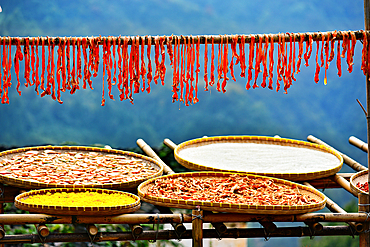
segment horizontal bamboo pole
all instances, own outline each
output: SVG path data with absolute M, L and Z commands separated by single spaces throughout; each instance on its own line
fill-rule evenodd
M 123 43 L 124 39 L 128 39 L 128 45 L 132 45 L 134 39 L 139 39 L 140 46 L 144 40 L 144 44 L 148 44 L 148 41 L 151 40 L 151 44 L 155 45 L 156 39 L 164 39 L 164 43 L 166 46 L 168 41 L 175 45 L 175 38 L 178 38 L 178 43 L 182 44 L 186 42 L 191 38 L 196 44 L 199 40 L 200 44 L 205 44 L 206 40 L 209 45 L 213 39 L 215 44 L 221 43 L 221 41 L 230 43 L 233 41 L 233 37 L 238 36 L 237 42 L 241 44 L 241 38 L 242 34 L 227 35 L 223 35 L 196 35 L 195 36 L 189 35 L 153 36 L 145 35 L 147 36 L 121 36 L 111 37 L 113 36 L 103 37 L 99 36 L 95 37 L 36 37 L 0 37 L 0 45 L 4 43 L 8 45 L 10 41 L 12 45 L 17 45 L 17 38 L 23 46 L 28 38 L 30 45 L 40 39 L 39 44 L 43 40 L 45 45 L 53 44 L 58 45 L 68 39 L 73 42 L 78 39 L 85 39 L 89 45 L 91 40 L 95 39 L 100 46 L 105 40 L 111 42 L 115 39 L 116 43 L 120 42 Z M 266 42 L 266 38 L 269 37 L 270 42 L 272 37 L 274 42 L 279 42 L 279 36 L 287 42 L 289 42 L 291 38 L 299 42 L 301 33 L 304 35 L 304 41 L 310 40 L 309 39 L 310 34 L 313 41 L 319 40 L 321 41 L 323 37 L 333 39 L 333 34 L 336 34 L 335 40 L 343 40 L 344 34 L 348 35 L 349 32 L 353 32 L 357 40 L 362 40 L 364 35 L 362 30 L 349 31 L 338 31 L 316 32 L 294 33 L 259 34 L 243 34 L 245 38 L 245 43 L 250 43 L 253 36 L 257 43 L 262 38 L 262 42 Z
M 309 227 L 281 227 L 272 232 L 267 237 L 264 228 L 236 228 L 230 229 L 225 233 L 223 234 L 222 238 L 250 238 L 285 237 L 303 237 L 307 236 L 311 237 L 318 236 L 342 236 L 344 235 L 353 236 L 358 234 L 353 233 L 349 226 L 324 226 L 322 230 L 314 233 L 312 231 Z M 41 240 L 37 234 L 11 235 L 4 236 L 4 239 L 0 240 L 0 244 L 11 244 L 34 243 L 66 242 L 91 242 L 90 237 L 85 233 L 62 233 L 58 234 L 51 234 L 45 239 Z M 116 241 L 148 240 L 165 240 L 178 239 L 178 238 L 174 230 L 161 230 L 157 231 L 144 231 L 139 237 L 134 239 L 134 237 L 131 232 L 117 232 L 113 233 L 109 232 L 99 232 L 94 238 L 93 242 Z M 203 229 L 203 238 L 219 238 L 216 231 L 213 229 Z M 192 239 L 192 230 L 188 230 L 182 235 L 181 239 Z
M 368 144 L 357 138 L 353 136 L 352 135 L 349 139 L 349 143 L 357 147 L 363 151 L 366 152 L 368 152 Z
M 324 177 L 326 178 L 322 178 L 313 180 L 305 181 L 311 184 L 314 187 L 318 189 L 335 188 L 342 188 L 342 186 L 335 182 L 329 177 Z M 337 175 L 342 177 L 346 180 L 349 181 L 351 176 L 355 173 L 337 173 Z
M 367 170 L 367 167 L 364 166 L 355 161 L 346 155 L 342 153 L 337 150 L 336 150 L 343 158 L 344 163 L 345 163 L 355 170 L 358 171 Z M 335 149 L 321 140 L 311 135 L 310 134 L 307 138 L 307 140 L 312 142 L 315 143 L 326 146 L 335 150 Z
M 336 213 L 348 213 L 343 209 L 337 204 L 328 197 L 325 194 L 326 200 L 326 206 L 331 212 Z M 349 222 L 347 223 L 357 231 L 359 232 L 363 231 L 363 225 L 362 223 L 354 222 Z M 309 186 L 307 187 L 316 188 L 309 184 L 308 182 L 304 182 L 304 185 Z
M 5 225 L 43 224 L 157 224 L 159 218 L 159 224 L 176 223 L 192 223 L 192 214 L 125 214 L 114 216 L 69 216 L 57 215 L 35 214 L 0 214 L 0 221 Z M 310 221 L 321 222 L 361 222 L 370 221 L 370 218 L 364 213 L 310 213 L 295 215 L 244 214 L 238 213 L 215 213 L 204 211 L 203 220 L 204 223 L 224 222 L 302 222 Z

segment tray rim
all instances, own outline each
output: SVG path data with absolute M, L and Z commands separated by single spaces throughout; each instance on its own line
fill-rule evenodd
M 174 156 L 177 162 L 187 168 L 191 170 L 200 171 L 213 171 L 241 173 L 253 174 L 284 179 L 295 181 L 300 181 L 311 180 L 330 176 L 335 174 L 340 171 L 343 165 L 343 159 L 342 155 L 334 149 L 327 146 L 309 142 L 285 138 L 277 137 L 259 136 L 239 135 L 241 136 L 222 136 L 206 137 L 198 138 L 186 141 L 178 145 L 174 150 Z M 332 154 L 338 158 L 340 164 L 336 167 L 329 169 L 315 172 L 299 173 L 279 173 L 239 171 L 236 170 L 222 169 L 196 164 L 185 159 L 179 156 L 179 150 L 187 146 L 200 143 L 213 142 L 227 142 L 230 141 L 236 141 L 243 142 L 248 141 L 249 143 L 265 141 L 271 142 L 271 145 L 288 144 L 299 145 L 313 149 L 318 150 Z M 283 146 L 289 146 L 287 145 L 280 145 Z
M 98 216 L 105 215 L 113 215 L 117 214 L 130 213 L 136 211 L 140 208 L 141 204 L 140 198 L 136 195 L 127 192 L 115 190 L 111 190 L 98 188 L 49 188 L 47 189 L 33 190 L 26 192 L 20 194 L 15 197 L 14 204 L 17 208 L 31 212 L 38 213 L 46 213 L 60 215 L 94 215 Z M 42 205 L 26 203 L 21 201 L 22 198 L 27 196 L 50 192 L 84 192 L 87 191 L 107 193 L 113 193 L 124 194 L 131 197 L 131 198 L 135 199 L 135 202 L 130 204 L 113 206 L 111 207 L 91 207 L 93 206 L 80 207 L 60 206 Z
M 176 208 L 191 209 L 196 209 L 199 207 L 204 210 L 212 211 L 240 213 L 261 214 L 298 214 L 316 211 L 320 210 L 325 207 L 327 199 L 325 195 L 316 189 L 297 183 L 283 179 L 258 175 L 254 174 L 225 172 L 186 172 L 184 173 L 178 173 L 166 175 L 148 180 L 140 184 L 138 188 L 138 195 L 141 200 L 156 205 Z M 160 178 L 185 176 L 185 177 L 208 176 L 229 176 L 233 174 L 238 174 L 242 176 L 246 176 L 256 178 L 265 178 L 274 180 L 276 182 L 289 185 L 295 185 L 301 190 L 306 190 L 320 197 L 322 200 L 318 203 L 306 205 L 296 205 L 292 206 L 284 205 L 252 205 L 240 204 L 220 203 L 216 203 L 197 201 L 193 201 L 178 199 L 173 199 L 160 197 L 150 196 L 143 192 L 142 189 L 149 184 Z
M 135 188 L 142 182 L 148 179 L 160 176 L 163 174 L 164 167 L 161 163 L 150 157 L 135 153 L 134 152 L 115 149 L 111 149 L 95 147 L 87 146 L 59 146 L 48 145 L 44 146 L 27 147 L 12 149 L 0 152 L 0 157 L 6 155 L 36 150 L 53 150 L 76 151 L 89 151 L 102 152 L 106 153 L 113 154 L 127 155 L 146 160 L 158 166 L 159 170 L 153 175 L 143 178 L 121 183 L 99 184 L 76 185 L 64 184 L 59 184 L 51 183 L 49 184 L 40 182 L 23 180 L 23 179 L 14 178 L 10 178 L 0 174 L 0 182 L 7 185 L 19 187 L 29 189 L 52 188 L 92 188 L 115 189 L 131 189 Z

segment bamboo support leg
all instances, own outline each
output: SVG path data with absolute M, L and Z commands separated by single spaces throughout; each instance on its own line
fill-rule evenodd
M 351 167 L 353 169 L 357 171 L 367 170 L 367 167 L 364 166 L 355 161 L 349 157 L 347 155 L 343 154 L 337 150 L 336 150 L 343 158 L 344 163 Z M 308 141 L 312 142 L 317 144 L 324 145 L 335 150 L 335 149 L 321 140 L 311 135 L 310 134 L 307 138 Z
M 49 229 L 48 228 L 45 224 L 35 224 L 36 229 L 38 233 L 41 237 L 46 238 L 50 233 Z
M 202 247 L 203 245 L 203 211 L 201 210 L 192 210 L 193 219 L 192 220 L 192 246 L 195 247 Z
M 137 236 L 138 238 L 141 233 L 142 235 L 143 229 L 141 225 L 130 225 L 132 224 L 129 225 L 132 233 L 136 240 Z
M 360 232 L 359 239 L 360 243 L 359 246 L 361 247 L 370 246 L 370 238 L 369 225 L 369 221 L 367 221 L 363 223 L 363 228 L 364 230 L 361 234 Z M 368 215 L 370 211 L 369 202 L 369 197 L 368 195 L 363 193 L 359 193 L 358 198 L 359 198 L 358 203 L 358 211 L 361 212 L 366 212 Z
M 91 235 L 94 236 L 98 233 L 98 229 L 96 225 L 94 224 L 87 224 L 86 227 L 87 232 Z
M 186 227 L 181 223 L 171 223 L 172 226 L 178 235 L 179 237 L 186 231 Z M 157 204 L 156 208 L 160 211 L 161 214 L 173 214 L 173 213 L 170 208 L 159 206 Z

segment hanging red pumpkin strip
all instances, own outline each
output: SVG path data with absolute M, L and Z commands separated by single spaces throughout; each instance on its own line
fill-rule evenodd
M 5 88 L 3 84 L 2 77 L 2 67 L 1 69 L 2 65 L 2 61 L 1 61 L 0 62 L 0 98 L 4 97 L 3 96 L 2 93 L 3 95 L 3 86 L 5 90 Z M 1 49 L 0 50 L 0 60 L 1 60 Z M 0 44 L 2 43 L 0 39 Z
M 246 85 L 246 89 L 249 90 L 251 86 L 250 87 L 250 82 L 252 79 L 253 60 L 254 58 L 254 50 L 255 36 L 251 35 L 251 40 L 249 46 L 249 58 L 248 63 L 249 61 L 248 70 L 248 77 Z M 244 35 L 242 35 L 242 39 L 241 43 L 243 48 L 241 49 L 240 54 L 240 65 L 242 69 L 242 74 L 239 76 L 243 77 L 244 74 L 244 78 L 245 77 L 245 73 L 243 74 L 243 70 L 245 62 L 244 46 L 245 38 L 244 40 Z
M 193 103 L 194 99 L 194 88 L 193 84 L 194 80 L 194 72 L 195 54 L 195 41 L 194 37 L 192 37 L 191 42 L 191 53 L 190 70 L 191 70 L 190 75 L 190 92 L 189 96 L 190 98 L 189 102 L 192 103 Z
M 45 91 L 46 89 L 44 85 L 45 81 L 44 75 L 45 71 L 45 65 L 46 67 L 45 62 L 45 39 L 43 38 L 41 39 L 42 45 L 42 64 L 40 84 L 40 89 L 44 91 L 41 93 L 41 97 L 42 97 L 44 93 L 45 95 Z
M 116 53 L 116 38 L 113 37 L 112 40 L 112 45 L 113 61 L 114 61 L 113 68 L 114 68 L 113 75 L 113 81 L 112 85 L 116 85 L 117 81 L 116 75 L 117 71 Z
M 174 61 L 173 62 L 174 56 L 174 52 L 172 47 L 174 36 L 172 35 L 168 37 L 167 37 L 165 41 L 166 43 L 167 48 L 167 52 L 169 56 L 170 60 L 170 66 L 172 66 Z
M 230 64 L 229 69 L 230 67 L 230 73 L 233 80 L 236 81 L 236 79 L 234 75 L 234 64 L 233 60 L 235 56 L 236 60 L 235 64 L 237 64 L 239 61 L 239 57 L 236 51 L 236 47 L 238 40 L 239 35 L 233 35 L 232 38 L 232 42 L 230 46 L 232 51 L 232 55 Z
M 319 40 L 317 40 L 316 43 L 316 69 L 314 79 L 315 82 L 318 83 L 319 79 L 320 66 L 319 61 Z
M 345 32 L 341 32 L 342 34 L 343 39 L 342 46 L 342 50 L 341 57 L 344 58 L 345 58 L 345 55 L 347 51 L 347 42 L 349 37 L 348 37 L 349 35 Z
M 2 92 L 3 94 L 1 98 L 2 98 L 2 104 L 5 104 L 6 102 L 6 97 L 8 89 L 7 80 L 7 50 L 5 38 L 3 38 L 3 57 L 2 61 L 3 73 L 3 79 L 2 77 L 3 87 Z
M 17 46 L 15 55 L 14 60 L 14 66 L 17 79 L 18 84 L 17 85 L 16 89 L 19 95 L 21 96 L 21 92 L 19 88 L 20 87 L 19 70 L 20 69 L 19 65 L 19 61 L 22 61 L 23 59 L 23 55 L 21 49 L 21 45 L 20 38 L 16 38 L 16 46 Z M 1 77 L 1 69 L 0 71 L 0 79 Z M 1 91 L 1 84 L 0 86 L 0 93 Z
M 277 72 L 277 87 L 276 91 L 279 91 L 280 87 L 280 81 L 282 81 L 281 72 L 280 74 L 281 69 L 282 57 L 281 51 L 282 41 L 282 35 L 283 34 L 279 33 L 278 38 L 278 49 Z
M 141 39 L 141 66 L 140 73 L 142 80 L 143 83 L 141 91 L 145 91 L 146 83 L 145 74 L 146 76 L 146 70 L 144 57 L 145 49 L 145 38 L 143 39 Z
M 184 50 L 186 46 L 186 40 L 181 35 L 181 40 L 183 40 L 183 43 L 181 43 L 181 55 L 179 57 L 181 60 L 181 65 L 179 74 L 180 92 L 180 102 L 184 102 L 183 94 L 184 84 L 184 65 L 185 67 L 184 63 L 185 55 Z
M 355 33 L 352 31 L 350 31 L 351 40 L 350 40 L 348 40 L 348 49 L 347 56 L 348 70 L 350 74 L 353 70 L 353 58 L 355 50 L 356 38 Z M 350 42 L 351 41 L 351 45 L 350 47 Z
M 148 83 L 147 92 L 150 93 L 150 83 L 152 79 L 152 73 L 151 56 L 151 45 L 152 39 L 150 35 L 148 38 L 147 50 L 148 66 L 147 83 Z
M 55 69 L 54 56 L 55 42 L 50 37 L 49 40 L 49 46 L 51 46 L 51 55 L 50 64 L 50 76 L 48 80 L 49 85 L 51 85 L 51 96 L 53 100 L 56 100 L 55 91 L 56 90 L 55 83 Z M 49 55 L 50 57 L 50 54 Z
M 9 42 L 8 47 L 8 55 L 9 55 L 8 59 L 8 63 L 7 72 L 8 72 L 7 79 L 7 88 L 5 94 L 6 92 L 6 103 L 9 104 L 8 90 L 11 86 L 11 74 L 12 60 L 11 55 L 12 57 L 11 44 L 11 39 L 12 38 L 8 37 Z
M 77 50 L 77 71 L 76 69 L 77 76 L 76 74 L 77 78 L 76 79 L 77 89 L 81 89 L 79 87 L 80 80 L 82 80 L 82 67 L 81 50 L 81 38 L 77 38 L 77 44 L 76 42 Z
M 166 37 L 160 37 L 160 47 L 161 61 L 159 65 L 159 74 L 161 81 L 162 87 L 165 83 L 165 78 L 166 70 L 165 63 L 165 59 L 166 51 L 165 53 L 164 43 L 166 39 L 164 38 Z
M 227 77 L 228 69 L 228 48 L 229 44 L 228 43 L 228 39 L 226 35 L 225 36 L 225 40 L 226 42 L 224 43 L 223 64 L 223 82 L 221 86 L 222 92 L 225 93 L 226 91 L 226 87 L 227 81 L 230 79 Z
M 65 92 L 66 88 L 66 48 L 65 50 L 66 42 L 66 36 L 63 40 L 62 47 L 62 62 L 61 67 L 62 65 L 62 92 Z
M 141 92 L 140 91 L 140 53 L 140 37 L 138 36 L 136 36 L 134 40 L 135 42 L 134 62 L 134 82 L 135 88 L 134 92 L 137 93 Z
M 178 94 L 177 96 L 178 86 L 177 68 L 178 66 L 177 56 L 178 48 L 178 37 L 176 36 L 174 36 L 174 41 L 173 58 L 173 65 L 172 63 L 173 69 L 173 76 L 172 93 L 173 91 L 172 101 L 173 103 L 178 100 Z
M 105 84 L 104 86 L 105 79 L 104 81 L 106 67 L 108 66 L 107 62 L 107 55 L 106 55 L 108 47 L 108 43 L 107 39 L 103 39 L 103 67 L 102 84 L 102 98 L 101 105 L 104 106 L 105 104 Z
M 91 73 L 89 69 L 89 59 L 87 55 L 87 50 L 88 46 L 87 42 L 87 38 L 83 37 L 85 38 L 82 38 L 81 43 L 83 53 L 84 61 L 84 68 L 83 85 L 83 89 L 86 89 L 87 83 L 88 83 L 91 89 L 92 89 Z
M 208 73 L 207 69 L 208 61 L 208 46 L 207 41 L 208 43 L 208 39 L 209 38 L 205 37 L 205 41 L 204 44 L 205 48 L 204 53 L 204 75 L 205 87 L 205 91 L 208 91 Z
M 270 58 L 269 67 L 269 85 L 268 87 L 271 91 L 273 88 L 273 78 L 274 60 L 273 56 L 274 52 L 274 39 L 272 35 L 270 35 L 270 43 L 269 60 Z
M 218 46 L 218 61 L 217 72 L 218 76 L 217 85 L 217 91 L 221 92 L 220 85 L 220 79 L 223 78 L 223 73 L 222 75 L 223 67 L 222 69 L 223 63 L 222 61 L 223 57 L 223 48 L 222 50 L 223 44 L 223 39 L 224 38 L 220 37 L 220 44 Z
M 117 41 L 117 50 L 118 60 L 117 64 L 118 68 L 118 79 L 117 88 L 119 92 L 122 92 L 122 82 L 123 84 L 122 77 L 122 55 L 121 50 L 122 46 L 121 41 L 121 37 L 120 35 Z
M 324 52 L 325 40 L 325 36 L 320 33 L 322 38 L 321 43 L 322 44 L 321 48 L 321 52 L 320 55 L 321 53 L 320 60 L 321 62 L 320 67 L 324 67 L 325 62 L 324 57 Z
M 363 39 L 362 57 L 361 70 L 362 70 L 364 75 L 366 76 L 368 73 L 367 57 L 368 41 L 367 32 L 363 30 L 362 29 Z
M 212 40 L 211 51 L 211 72 L 209 85 L 212 86 L 213 86 L 215 82 L 214 71 L 215 68 L 214 63 L 214 56 L 215 58 L 214 51 L 214 38 L 212 35 L 211 42 Z
M 155 40 L 155 71 L 153 81 L 154 79 L 155 84 L 159 83 L 157 81 L 159 78 L 159 71 L 160 67 L 159 63 L 160 65 L 159 58 L 159 46 L 160 48 L 159 41 L 159 36 L 156 36 L 154 42 Z
M 29 67 L 30 59 L 29 42 L 29 38 L 25 38 L 24 51 L 25 64 L 25 68 L 24 77 L 26 81 L 25 86 L 27 87 L 32 84 L 31 83 L 29 78 L 30 74 L 30 65 Z M 5 42 L 4 45 L 5 47 Z M 3 66 L 4 68 L 4 65 Z
M 300 33 L 302 34 L 299 34 L 300 38 L 299 43 L 299 50 L 298 55 L 297 68 L 296 73 L 298 74 L 300 72 L 300 68 L 302 57 L 303 51 L 303 47 L 304 37 L 305 39 L 304 34 Z
M 245 35 L 242 35 L 241 37 L 241 41 L 239 44 L 239 56 L 241 72 L 240 76 L 243 78 L 245 78 L 246 77 L 245 72 L 246 68 L 245 57 L 245 42 L 246 38 Z M 254 41 L 255 37 L 253 35 L 251 38 L 250 48 L 249 51 L 253 51 L 254 47 Z M 247 86 L 245 86 L 249 88 L 249 81 L 252 79 L 251 74 L 249 74 Z M 253 62 L 253 59 L 251 62 L 251 57 L 249 54 L 249 64 L 250 66 Z M 252 59 L 253 57 L 253 55 L 252 54 Z M 250 71 L 249 71 L 250 73 L 252 72 Z M 252 66 L 253 68 L 253 65 Z
M 129 58 L 128 47 L 129 37 L 124 37 L 123 47 L 122 51 L 123 71 L 123 78 L 122 76 L 123 83 L 122 88 L 122 92 L 120 96 L 120 100 L 122 101 L 124 99 L 128 99 L 129 88 L 128 84 L 129 78 L 129 67 L 128 62 L 129 64 Z
M 71 88 L 72 86 L 70 93 L 73 94 L 74 94 L 77 89 L 78 89 L 76 83 L 76 57 L 75 50 L 76 40 L 74 37 L 72 40 L 73 63 L 72 64 L 71 81 Z
M 32 77 L 32 83 L 29 85 L 32 86 L 36 84 L 35 65 L 35 43 L 34 45 L 35 38 L 33 38 L 31 42 L 31 62 L 32 74 L 31 79 Z
M 70 38 L 67 38 L 66 41 L 66 68 L 67 72 L 66 70 L 67 75 L 66 82 L 66 88 L 67 90 L 71 90 L 71 83 L 70 66 Z
M 99 66 L 99 60 L 100 62 L 99 55 L 99 44 L 98 44 L 101 38 L 96 38 L 96 40 L 94 39 L 95 40 L 94 43 L 95 44 L 94 49 L 94 64 L 93 62 L 94 67 L 93 72 L 94 70 L 93 76 L 96 77 L 97 75 L 98 70 Z
M 262 62 L 263 66 L 263 79 L 261 85 L 264 89 L 265 88 L 267 84 L 266 85 L 266 81 L 268 74 L 268 67 L 267 62 L 268 56 L 269 38 L 267 35 L 264 35 L 265 40 L 265 44 L 264 46 Z
M 40 85 L 39 72 L 38 74 L 39 66 L 39 46 L 38 48 L 40 39 L 39 37 L 37 38 L 36 38 L 34 42 L 35 46 L 36 58 L 36 64 L 35 71 L 36 81 L 36 85 L 35 89 L 37 93 L 37 95 L 39 95 L 39 91 L 38 89 Z
M 329 67 L 329 47 L 330 35 L 328 35 L 327 38 L 325 45 L 325 70 L 324 81 L 324 85 L 328 84 L 327 83 L 327 71 Z M 322 44 L 323 46 L 323 43 Z
M 341 67 L 341 56 L 340 47 L 341 47 L 340 43 L 340 39 L 338 39 L 337 48 L 337 64 L 336 62 L 338 71 L 338 75 L 340 78 L 342 74 Z
M 259 42 L 257 43 L 256 50 L 256 54 L 255 71 L 255 76 L 254 80 L 253 89 L 254 89 L 259 86 L 257 84 L 257 79 L 260 72 L 261 72 L 260 65 L 261 60 L 262 56 L 262 38 L 260 35 L 258 38 Z
M 308 35 L 308 40 L 306 42 L 306 52 L 304 56 L 305 62 L 305 66 L 308 67 L 309 65 L 308 61 L 311 56 L 312 51 L 312 47 L 313 39 L 311 34 L 310 33 L 306 34 Z
M 200 51 L 200 38 L 201 37 L 197 36 L 196 53 L 196 71 L 195 69 L 196 75 L 195 92 L 193 103 L 196 104 L 198 101 L 199 103 L 198 94 L 198 75 L 200 71 L 200 64 L 199 59 Z
M 337 35 L 337 31 L 334 31 L 332 34 L 332 36 L 330 44 L 330 55 L 328 60 L 329 64 L 334 58 L 335 54 L 335 40 Z
M 63 103 L 60 98 L 61 96 L 60 92 L 61 90 L 61 83 L 60 79 L 61 75 L 61 63 L 62 57 L 61 41 L 58 37 L 59 41 L 59 43 L 57 53 L 57 72 L 56 76 L 57 82 L 57 90 L 56 88 L 57 94 L 56 99 L 59 103 Z
M 296 81 L 296 79 L 294 75 L 295 75 L 296 71 L 296 38 L 294 34 L 292 34 L 293 38 L 293 53 L 292 66 L 292 70 L 291 77 L 293 81 Z
M 190 101 L 190 83 L 191 85 L 190 79 L 190 75 L 191 65 L 190 67 L 191 61 L 191 37 L 192 39 L 191 35 L 187 40 L 186 49 L 186 64 L 184 62 L 184 67 L 186 66 L 186 71 L 184 75 L 184 82 L 186 83 L 185 98 L 185 105 L 188 106 Z
M 292 34 L 288 33 L 287 33 L 289 36 L 289 57 L 288 66 L 286 70 L 287 84 L 287 90 L 292 84 L 292 75 L 294 74 L 292 71 L 293 64 L 292 66 L 293 60 L 293 39 Z

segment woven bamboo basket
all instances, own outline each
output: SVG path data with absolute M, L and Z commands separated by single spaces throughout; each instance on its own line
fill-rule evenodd
M 358 187 L 357 186 L 358 183 L 363 184 L 367 182 L 368 182 L 368 170 L 364 170 L 362 171 L 361 171 L 352 175 L 350 178 L 350 183 L 351 189 L 356 195 L 359 193 L 363 193 L 368 194 L 368 192 L 362 190 Z
M 28 151 L 36 151 L 51 150 L 61 152 L 79 152 L 83 153 L 88 152 L 96 152 L 104 155 L 108 154 L 121 155 L 126 157 L 138 159 L 156 169 L 156 171 L 153 175 L 138 179 L 134 179 L 127 181 L 115 183 L 87 184 L 67 184 L 45 183 L 30 179 L 22 179 L 9 177 L 0 173 L 0 182 L 4 184 L 27 189 L 56 188 L 99 188 L 110 189 L 135 190 L 140 183 L 148 179 L 162 175 L 164 166 L 157 161 L 149 157 L 131 152 L 119 150 L 93 147 L 73 146 L 38 146 L 36 147 L 30 147 L 8 150 L 0 153 L 0 160 L 9 159 L 16 155 L 20 155 Z
M 326 203 L 326 197 L 321 193 L 315 189 L 299 184 L 281 179 L 249 174 L 238 174 L 241 176 L 245 176 L 249 178 L 265 178 L 272 179 L 277 184 L 282 184 L 290 186 L 296 186 L 302 195 L 309 196 L 319 202 L 305 205 L 254 205 L 240 204 L 218 203 L 207 201 L 198 201 L 178 199 L 174 199 L 163 197 L 156 197 L 148 194 L 148 189 L 151 184 L 155 183 L 156 179 L 163 178 L 175 178 L 179 177 L 188 178 L 227 178 L 236 173 L 218 172 L 190 172 L 188 173 L 181 173 L 166 175 L 161 177 L 148 180 L 139 185 L 138 190 L 138 194 L 141 200 L 152 204 L 167 207 L 187 209 L 200 209 L 208 211 L 226 212 L 233 213 L 266 214 L 277 214 L 281 215 L 292 214 L 301 214 L 320 210 L 324 208 Z
M 174 153 L 175 158 L 180 164 L 189 169 L 196 171 L 210 171 L 233 172 L 254 174 L 285 179 L 293 181 L 303 181 L 321 178 L 336 174 L 341 168 L 343 164 L 343 158 L 339 153 L 332 149 L 325 146 L 307 142 L 290 139 L 259 136 L 218 136 L 214 137 L 208 137 L 195 139 L 184 142 L 180 144 L 175 148 Z M 243 165 L 242 169 L 236 168 L 231 165 L 227 167 L 217 167 L 216 165 L 198 161 L 190 160 L 182 155 L 182 151 L 195 152 L 197 149 L 210 144 L 226 144 L 256 144 L 260 145 L 260 148 L 266 150 L 273 145 L 281 147 L 285 149 L 289 148 L 298 152 L 303 151 L 308 151 L 312 150 L 313 154 L 312 158 L 314 158 L 315 153 L 320 155 L 327 154 L 335 160 L 336 160 L 335 165 L 333 165 L 328 168 L 318 169 L 308 172 L 303 172 L 296 168 L 300 165 L 299 156 L 293 158 L 299 160 L 291 168 L 296 170 L 296 172 L 278 171 L 278 165 L 272 159 L 270 155 L 266 155 L 266 160 L 258 154 L 258 152 L 250 154 L 246 159 L 236 161 Z M 221 165 L 228 160 L 238 158 L 238 153 L 232 157 L 226 152 L 219 152 L 217 155 L 218 159 L 214 161 Z M 253 164 L 253 158 L 257 158 L 265 165 L 272 168 L 268 171 L 259 171 L 260 167 L 251 167 Z M 288 163 L 289 159 L 287 156 L 286 160 Z M 309 161 L 306 157 L 305 162 Z M 242 148 L 239 153 L 243 152 Z M 243 149 L 245 153 L 247 150 Z
M 16 197 L 14 204 L 17 208 L 31 212 L 36 213 L 43 213 L 57 215 L 85 215 L 87 216 L 92 215 L 97 216 L 110 215 L 114 215 L 127 213 L 131 213 L 137 211 L 141 206 L 139 197 L 133 194 L 125 192 L 120 191 L 103 189 L 85 188 L 55 188 L 53 189 L 44 189 L 27 192 L 21 194 Z M 74 192 L 72 193 L 87 192 L 85 191 L 95 192 L 107 194 L 119 194 L 131 197 L 136 201 L 130 204 L 119 205 L 108 207 L 92 207 L 86 206 L 82 207 L 60 206 L 44 205 L 32 204 L 24 202 L 25 199 L 32 196 L 39 195 L 43 195 L 47 193 L 59 193 L 64 192 L 69 193 Z

